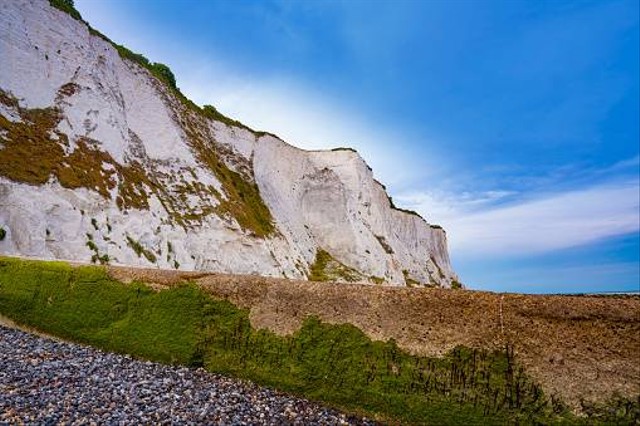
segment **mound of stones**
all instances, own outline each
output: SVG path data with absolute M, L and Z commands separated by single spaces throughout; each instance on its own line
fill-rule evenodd
M 165 365 L 137 360 L 127 356 L 103 352 L 92 348 L 37 336 L 0 325 L 0 424 L 174 424 L 178 425 L 207 424 L 242 425 L 366 425 L 375 423 L 366 419 L 350 417 L 312 402 L 243 381 L 209 373 L 204 370 Z

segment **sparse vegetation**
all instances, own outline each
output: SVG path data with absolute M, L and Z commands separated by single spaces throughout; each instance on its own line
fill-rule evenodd
M 374 283 L 378 285 L 381 285 L 385 283 L 385 279 L 381 277 L 375 276 L 370 276 L 370 280 Z
M 234 217 L 242 229 L 252 232 L 256 237 L 265 237 L 275 233 L 275 228 L 270 211 L 262 199 L 257 184 L 238 172 L 230 169 L 221 159 L 216 151 L 215 146 L 211 146 L 210 142 L 201 137 L 198 133 L 192 131 L 187 128 L 187 134 L 200 162 L 206 167 L 211 170 L 221 183 L 227 199 L 217 196 L 221 203 L 215 208 L 219 214 Z
M 415 287 L 420 286 L 420 283 L 416 280 L 411 278 L 408 270 L 404 269 L 402 272 L 405 280 L 405 284 L 409 287 Z
M 94 241 L 90 240 L 89 239 L 86 243 L 86 246 L 91 250 L 97 252 L 98 250 L 97 246 Z
M 127 245 L 132 248 L 139 258 L 140 257 L 144 256 L 148 261 L 152 263 L 156 263 L 157 259 L 155 254 L 151 251 L 147 249 L 141 244 L 137 241 L 127 235 L 126 237 L 127 241 Z
M 50 5 L 68 14 L 77 20 L 83 20 L 80 14 L 75 7 L 73 0 L 49 0 Z
M 336 260 L 326 251 L 322 249 L 317 249 L 316 256 L 314 263 L 310 267 L 309 281 L 324 281 L 343 280 L 349 282 L 355 282 L 362 279 L 362 275 L 354 269 L 347 266 Z
M 246 129 L 253 133 L 258 137 L 263 136 L 268 134 L 277 137 L 268 132 L 256 131 L 236 120 L 227 117 L 217 111 L 213 106 L 205 105 L 202 109 L 184 96 L 177 86 L 175 75 L 167 65 L 151 61 L 143 55 L 132 51 L 126 47 L 115 42 L 94 28 L 87 22 L 83 20 L 79 12 L 75 8 L 73 0 L 49 0 L 50 5 L 67 13 L 75 19 L 84 22 L 87 26 L 90 33 L 104 40 L 113 46 L 119 54 L 121 58 L 128 60 L 142 67 L 147 70 L 162 83 L 165 84 L 188 109 L 201 115 L 224 123 L 228 125 Z
M 245 129 L 253 133 L 254 130 L 240 122 L 234 119 L 232 119 L 219 112 L 214 106 L 210 105 L 204 105 L 201 110 L 204 115 L 208 118 L 221 122 L 229 126 L 237 127 Z
M 621 399 L 607 404 L 587 406 L 586 418 L 573 417 L 556 397 L 545 395 L 539 385 L 526 375 L 518 363 L 514 348 L 508 344 L 502 350 L 490 351 L 458 346 L 441 358 L 412 356 L 400 349 L 393 340 L 385 342 L 371 341 L 357 328 L 347 324 L 330 326 L 312 317 L 306 319 L 301 329 L 289 336 L 278 336 L 264 329 L 257 330 L 251 326 L 248 312 L 225 301 L 212 299 L 194 285 L 182 284 L 157 293 L 142 283 L 125 284 L 112 280 L 102 267 L 73 267 L 59 262 L 42 262 L 0 258 L 0 312 L 17 322 L 64 338 L 165 363 L 179 363 L 247 379 L 391 423 L 452 425 L 465 424 L 634 424 L 638 421 L 640 404 L 636 401 Z
M 394 254 L 394 252 L 392 248 L 387 242 L 385 237 L 383 236 L 375 235 L 376 238 L 386 253 L 390 254 Z
M 91 223 L 95 230 L 99 230 L 98 223 L 97 225 L 97 220 L 94 218 L 92 218 L 91 221 Z
M 349 147 L 336 147 L 338 148 L 334 148 L 330 150 L 334 152 L 341 151 L 346 151 L 350 152 L 357 153 L 357 150 L 354 149 Z
M 111 190 L 117 186 L 116 204 L 121 210 L 149 208 L 149 199 L 151 192 L 156 195 L 170 216 L 176 223 L 185 227 L 214 212 L 235 218 L 241 227 L 260 237 L 264 237 L 275 231 L 270 212 L 261 198 L 256 184 L 226 166 L 217 156 L 214 150 L 194 134 L 195 146 L 204 165 L 212 170 L 221 181 L 226 195 L 226 200 L 212 187 L 206 187 L 197 181 L 183 187 L 176 186 L 177 194 L 171 193 L 163 177 L 155 174 L 152 163 L 148 158 L 146 167 L 136 159 L 124 165 L 115 161 L 109 153 L 100 150 L 98 142 L 87 138 L 77 140 L 75 149 L 67 155 L 64 148 L 70 146 L 67 136 L 55 129 L 61 118 L 60 112 L 54 108 L 32 110 L 21 108 L 16 99 L 0 90 L 0 102 L 19 113 L 23 122 L 12 122 L 0 115 L 0 130 L 5 130 L 4 134 L 0 133 L 0 175 L 15 181 L 36 185 L 46 183 L 53 175 L 63 187 L 74 189 L 83 187 L 97 192 L 106 198 L 111 198 Z M 186 193 L 198 194 L 203 200 L 200 212 L 185 208 Z M 97 222 L 93 218 L 92 225 L 97 228 Z M 23 158 L 32 158 L 28 163 Z M 222 201 L 215 207 L 216 200 Z
M 230 169 L 207 143 L 202 143 L 202 132 L 189 130 L 192 145 L 203 164 L 211 170 L 222 183 L 226 198 L 213 189 L 196 186 L 192 189 L 210 201 L 202 203 L 201 210 L 191 209 L 187 212 L 181 207 L 184 201 L 182 193 L 172 194 L 160 177 L 153 174 L 153 165 L 132 161 L 125 165 L 118 164 L 109 154 L 99 149 L 97 142 L 87 138 L 76 141 L 78 146 L 69 155 L 65 154 L 69 145 L 68 137 L 55 129 L 61 118 L 58 109 L 29 110 L 20 108 L 16 99 L 3 92 L 0 101 L 18 111 L 24 121 L 13 123 L 0 116 L 0 130 L 5 130 L 7 137 L 0 138 L 4 148 L 0 150 L 0 174 L 13 180 L 38 185 L 44 184 L 53 175 L 62 186 L 73 189 L 83 187 L 96 191 L 106 198 L 111 198 L 111 189 L 118 188 L 116 203 L 121 210 L 149 208 L 148 200 L 151 193 L 156 195 L 175 223 L 186 228 L 215 212 L 233 217 L 243 229 L 258 237 L 265 237 L 275 232 L 271 214 L 261 198 L 256 184 L 249 177 Z M 178 89 L 174 75 L 166 65 L 149 61 L 144 55 L 138 54 L 112 41 L 85 22 L 90 32 L 113 45 L 121 57 L 137 64 L 146 69 L 169 89 L 187 109 L 175 111 L 193 125 L 190 115 L 221 121 L 228 125 L 247 129 L 258 137 L 268 133 L 254 131 L 247 126 L 220 113 L 212 106 L 199 107 L 185 97 Z M 51 0 L 52 5 L 81 20 L 71 0 Z M 58 97 L 72 96 L 77 91 L 77 85 L 68 82 L 59 89 Z M 37 158 L 35 164 L 26 164 L 16 158 Z
M 462 283 L 456 280 L 453 280 L 451 283 L 451 288 L 454 289 L 462 289 L 463 287 Z
M 396 206 L 394 202 L 392 197 L 387 194 L 387 198 L 391 209 L 406 213 L 418 217 L 424 221 L 424 219 L 420 214 L 413 210 L 405 209 Z M 386 191 L 386 186 L 377 181 L 376 182 Z
M 112 42 L 112 44 L 116 49 L 121 57 L 129 60 L 141 66 L 146 69 L 159 80 L 167 85 L 173 91 L 181 94 L 177 86 L 175 76 L 171 70 L 167 65 L 161 63 L 151 62 L 143 55 L 138 53 L 133 52 L 124 46 Z
M 85 245 L 92 251 L 94 252 L 91 257 L 91 263 L 99 263 L 102 265 L 109 264 L 109 256 L 106 254 L 100 254 L 99 249 L 97 245 L 94 241 L 93 234 L 86 233 L 87 241 Z

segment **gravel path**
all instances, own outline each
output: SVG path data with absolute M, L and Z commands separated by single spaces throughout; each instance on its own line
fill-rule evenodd
M 201 369 L 196 370 L 135 360 L 130 357 L 103 352 L 92 348 L 36 336 L 0 325 L 0 424 L 159 424 L 291 425 L 306 425 L 375 424 L 365 419 L 353 418 L 311 402 L 248 383 L 209 373 Z

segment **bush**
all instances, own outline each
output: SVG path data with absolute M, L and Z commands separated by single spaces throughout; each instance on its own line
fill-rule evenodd
M 323 249 L 319 248 L 316 253 L 316 257 L 314 263 L 310 267 L 308 279 L 311 281 L 333 281 L 341 279 L 348 282 L 355 282 L 364 277 L 356 270 L 343 264 L 332 257 L 328 252 Z
M 239 127 L 254 132 L 253 129 L 250 128 L 237 120 L 232 119 L 219 112 L 214 106 L 210 105 L 204 105 L 201 110 L 204 115 L 208 118 L 224 123 L 228 126 Z
M 127 236 L 127 245 L 132 248 L 138 257 L 144 256 L 148 261 L 152 263 L 156 263 L 157 259 L 154 253 L 147 249 L 141 244 L 137 241 L 133 239 L 129 236 Z
M 453 280 L 451 283 L 451 288 L 454 289 L 462 289 L 463 287 L 462 283 L 456 280 Z
M 74 0 L 49 0 L 50 5 L 68 14 L 77 20 L 83 20 L 80 14 L 75 7 Z
M 176 81 L 175 77 L 173 73 L 167 65 L 160 63 L 153 63 L 151 66 L 151 72 L 157 77 L 168 84 L 174 89 L 177 89 Z

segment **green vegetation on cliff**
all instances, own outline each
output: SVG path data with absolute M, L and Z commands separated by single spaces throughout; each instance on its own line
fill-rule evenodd
M 11 121 L 0 114 L 0 175 L 17 182 L 41 186 L 53 176 L 63 187 L 72 189 L 87 188 L 110 200 L 112 189 L 117 188 L 116 204 L 121 210 L 136 209 L 148 209 L 150 197 L 155 195 L 176 224 L 186 227 L 199 223 L 204 217 L 215 212 L 221 215 L 233 217 L 243 229 L 259 237 L 266 237 L 276 232 L 271 212 L 262 199 L 257 184 L 248 177 L 230 169 L 220 158 L 215 146 L 208 144 L 200 137 L 192 136 L 192 145 L 202 164 L 214 173 L 221 182 L 226 198 L 212 187 L 208 187 L 196 181 L 191 184 L 184 182 L 171 186 L 170 177 L 155 172 L 153 161 L 146 157 L 120 164 L 106 151 L 102 150 L 99 141 L 84 137 L 76 138 L 73 151 L 68 153 L 71 144 L 68 136 L 57 128 L 63 117 L 58 107 L 39 109 L 22 108 L 14 96 L 0 89 L 0 104 L 17 113 L 22 121 Z M 74 95 L 78 85 L 68 83 L 59 88 L 58 95 L 62 97 Z M 198 212 L 187 203 L 187 194 L 197 195 L 203 201 Z M 220 203 L 214 207 L 214 199 Z
M 167 65 L 150 61 L 147 57 L 113 41 L 83 20 L 72 0 L 49 0 L 49 4 L 87 25 L 89 32 L 111 44 L 125 62 L 139 66 L 147 70 L 182 107 L 174 109 L 178 120 L 185 128 L 191 147 L 202 165 L 214 173 L 222 185 L 224 195 L 203 185 L 176 192 L 167 188 L 167 182 L 153 170 L 153 162 L 149 159 L 137 159 L 126 164 L 117 164 L 108 152 L 99 150 L 99 142 L 86 138 L 76 141 L 69 140 L 68 136 L 57 129 L 58 123 L 64 118 L 58 108 L 32 109 L 21 108 L 17 100 L 10 93 L 0 92 L 0 102 L 19 113 L 22 122 L 11 122 L 0 114 L 0 133 L 0 174 L 16 181 L 39 185 L 44 184 L 53 174 L 63 186 L 73 189 L 83 187 L 96 191 L 106 198 L 110 198 L 110 193 L 117 181 L 119 194 L 115 201 L 122 211 L 131 208 L 149 209 L 149 197 L 155 194 L 173 221 L 185 229 L 199 223 L 207 216 L 214 213 L 234 218 L 242 229 L 254 236 L 264 238 L 277 233 L 271 213 L 261 197 L 249 166 L 246 173 L 240 173 L 229 166 L 229 159 L 219 153 L 219 146 L 201 129 L 206 128 L 206 120 L 216 120 L 229 126 L 247 129 L 257 138 L 269 133 L 257 132 L 240 122 L 224 115 L 211 105 L 200 107 L 184 96 L 177 85 L 175 76 Z M 182 197 L 187 191 L 205 202 L 194 212 Z M 60 88 L 58 95 L 60 99 L 73 95 L 80 88 L 73 83 L 67 83 Z M 24 164 L 23 157 L 37 159 L 31 164 Z M 67 156 L 72 141 L 79 145 Z M 106 170 L 102 164 L 114 166 Z M 218 203 L 205 201 L 217 198 Z
M 81 15 L 75 7 L 73 0 L 49 0 L 51 6 L 52 6 L 68 14 L 77 20 L 82 20 Z
M 183 284 L 158 292 L 141 283 L 124 284 L 111 278 L 102 267 L 72 267 L 62 262 L 47 262 L 0 258 L 0 313 L 20 323 L 60 337 L 160 362 L 184 364 L 247 379 L 375 418 L 408 424 L 581 424 L 631 424 L 638 419 L 638 404 L 626 401 L 614 406 L 592 408 L 590 419 L 579 419 L 568 414 L 559 400 L 545 396 L 539 386 L 529 378 L 517 364 L 511 346 L 502 351 L 489 351 L 459 347 L 441 358 L 416 357 L 400 350 L 394 342 L 372 341 L 352 325 L 329 325 L 308 317 L 300 330 L 287 337 L 278 336 L 266 330 L 257 330 L 250 325 L 248 312 L 226 301 L 213 299 L 194 284 Z
M 309 280 L 314 281 L 328 281 L 343 280 L 349 282 L 355 282 L 364 277 L 356 270 L 347 266 L 333 258 L 328 252 L 322 249 L 318 249 L 314 262 L 310 267 Z

